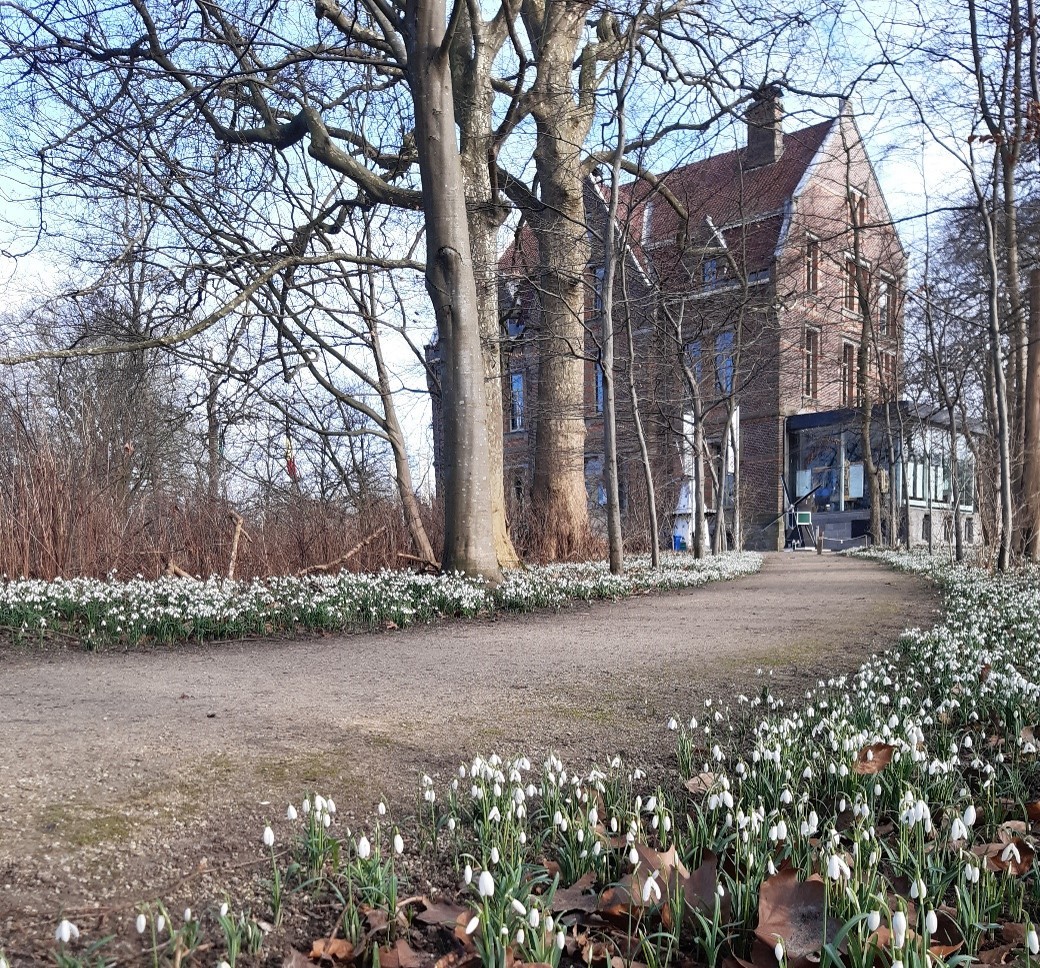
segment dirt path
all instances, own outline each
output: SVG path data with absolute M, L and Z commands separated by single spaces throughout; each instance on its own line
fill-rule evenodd
M 797 695 L 818 678 L 855 667 L 872 651 L 894 644 L 903 626 L 930 624 L 938 602 L 927 583 L 870 564 L 827 555 L 768 555 L 760 575 L 697 589 L 489 621 L 456 622 L 395 632 L 286 641 L 236 643 L 96 655 L 0 653 L 0 942 L 60 908 L 154 895 L 163 883 L 208 857 L 212 868 L 256 855 L 252 843 L 264 816 L 281 816 L 286 802 L 314 789 L 334 794 L 343 814 L 367 816 L 381 795 L 409 805 L 419 771 L 447 771 L 472 754 L 560 751 L 579 767 L 620 753 L 649 769 L 671 760 L 671 745 L 662 725 L 671 712 L 687 716 L 709 696 L 725 699 L 761 688 L 755 669 L 773 667 L 775 688 Z

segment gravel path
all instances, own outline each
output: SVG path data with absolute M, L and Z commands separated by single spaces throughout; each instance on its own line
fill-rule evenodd
M 760 575 L 689 591 L 655 594 L 543 613 L 451 623 L 380 633 L 286 641 L 241 642 L 104 654 L 0 652 L 0 942 L 58 909 L 149 896 L 207 856 L 211 870 L 234 864 L 266 816 L 281 816 L 285 802 L 313 788 L 334 794 L 344 816 L 367 815 L 380 796 L 410 805 L 419 771 L 444 772 L 472 754 L 559 751 L 578 767 L 619 753 L 651 769 L 671 761 L 671 745 L 661 725 L 671 712 L 687 716 L 709 696 L 723 699 L 760 689 L 756 668 L 774 669 L 774 688 L 797 696 L 817 678 L 856 667 L 868 653 L 893 644 L 904 626 L 931 624 L 938 602 L 928 583 L 860 561 L 804 553 L 767 555 Z

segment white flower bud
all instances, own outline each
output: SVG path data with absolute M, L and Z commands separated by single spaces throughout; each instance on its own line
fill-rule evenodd
M 362 835 L 357 845 L 357 856 L 362 860 L 367 860 L 371 855 L 371 844 L 365 835 Z
M 263 833 L 263 842 L 266 847 L 270 848 L 274 846 L 275 838 L 273 830 L 270 826 L 266 826 Z
M 480 875 L 478 881 L 478 892 L 481 897 L 486 898 L 493 897 L 495 889 L 494 879 L 489 870 L 483 870 Z

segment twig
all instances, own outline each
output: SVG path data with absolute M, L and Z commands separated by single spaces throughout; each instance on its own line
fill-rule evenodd
M 295 574 L 300 578 L 314 573 L 327 571 L 345 563 L 387 530 L 388 525 L 383 525 L 344 554 L 335 560 L 322 564 L 310 566 L 300 570 Z
M 167 575 L 171 575 L 176 577 L 189 578 L 193 577 L 188 572 L 174 563 L 172 559 L 167 561 L 165 571 Z
M 422 557 L 400 552 L 396 556 L 407 561 L 412 561 L 421 565 L 424 570 L 436 571 L 440 570 L 441 566 L 440 562 L 435 561 Z
M 229 580 L 233 579 L 235 570 L 238 552 L 240 537 L 245 536 L 247 540 L 252 541 L 251 537 L 244 529 L 244 520 L 242 516 L 236 512 L 230 511 L 229 517 L 235 524 L 227 576 Z

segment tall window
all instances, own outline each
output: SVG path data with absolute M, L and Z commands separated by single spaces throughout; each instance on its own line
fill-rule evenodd
M 869 270 L 867 266 L 858 264 L 851 258 L 846 260 L 845 269 L 845 281 L 844 304 L 845 309 L 858 313 L 860 309 L 860 300 L 861 292 L 864 299 L 869 300 L 869 287 L 870 281 Z
M 510 431 L 517 431 L 523 429 L 524 423 L 524 377 L 522 372 L 512 372 L 510 376 Z
M 857 192 L 850 192 L 849 199 L 849 223 L 851 228 L 861 228 L 865 226 L 866 220 L 866 201 L 865 196 Z
M 705 261 L 703 267 L 703 281 L 706 288 L 713 288 L 717 283 L 719 274 L 718 267 L 718 260 L 714 258 L 710 258 Z
M 702 345 L 700 340 L 695 340 L 687 343 L 686 348 L 687 361 L 694 371 L 695 378 L 699 383 L 702 378 Z
M 819 268 L 820 244 L 818 239 L 808 236 L 806 243 L 806 290 L 809 294 L 818 292 L 819 286 Z
M 597 314 L 602 312 L 603 308 L 603 291 L 605 279 L 605 267 L 601 266 L 597 266 L 594 270 L 594 284 L 593 289 L 594 295 L 593 304 L 594 310 Z
M 891 325 L 891 284 L 888 279 L 882 278 L 879 280 L 878 301 L 878 329 L 879 335 L 886 336 L 889 334 Z
M 896 390 L 897 368 L 896 354 L 892 352 L 883 352 L 881 355 L 881 376 L 883 389 L 886 391 L 890 398 L 895 396 Z
M 856 389 L 857 385 L 857 348 L 855 344 L 845 341 L 842 347 L 841 378 L 841 405 L 845 407 L 851 407 L 856 405 L 857 399 Z
M 732 331 L 724 331 L 716 336 L 715 343 L 715 358 L 716 388 L 723 394 L 731 394 L 733 389 L 734 366 L 733 355 L 734 335 Z
M 595 399 L 595 409 L 596 413 L 602 413 L 604 409 L 604 373 L 601 364 L 594 363 L 595 383 L 594 391 Z
M 805 397 L 816 399 L 818 392 L 818 370 L 820 347 L 820 330 L 812 327 L 806 327 L 804 338 L 804 379 L 803 392 Z

